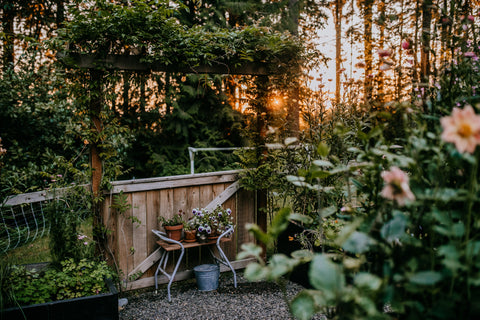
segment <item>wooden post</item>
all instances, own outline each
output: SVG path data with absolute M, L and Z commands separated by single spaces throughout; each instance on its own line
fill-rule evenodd
M 102 160 L 100 156 L 101 150 L 99 146 L 102 138 L 101 135 L 103 128 L 103 124 L 101 120 L 101 113 L 103 106 L 103 71 L 94 69 L 90 69 L 89 90 L 90 99 L 89 112 L 91 120 L 91 130 L 93 137 L 90 142 L 90 155 L 91 183 L 93 195 L 93 219 L 92 223 L 93 227 L 93 238 L 96 244 L 96 254 L 105 256 L 106 238 L 103 230 L 102 203 L 95 200 L 102 195 L 101 184 L 103 173 L 103 169 Z
M 96 135 L 100 135 L 103 129 L 103 124 L 100 117 L 100 114 L 103 107 L 103 99 L 102 84 L 103 72 L 98 70 L 92 69 L 90 72 L 90 114 L 92 122 L 92 132 Z M 95 197 L 101 195 L 101 183 L 103 171 L 102 161 L 100 157 L 100 147 L 99 149 L 100 138 L 96 138 L 91 141 L 90 150 L 90 165 L 92 172 L 91 184 L 93 193 Z
M 266 152 L 265 144 L 266 130 L 266 116 L 268 93 L 268 76 L 259 76 L 256 81 L 257 91 L 257 95 L 254 104 L 257 114 L 257 131 L 255 144 L 257 148 L 257 166 L 261 165 L 265 158 Z M 268 207 L 267 194 L 268 190 L 259 189 L 257 191 L 256 210 L 256 223 L 265 233 L 267 230 L 267 221 Z M 263 251 L 263 258 L 266 259 L 266 245 L 261 244 Z

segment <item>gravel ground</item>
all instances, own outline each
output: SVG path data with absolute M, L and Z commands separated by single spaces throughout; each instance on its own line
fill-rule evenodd
M 237 288 L 234 289 L 232 273 L 221 273 L 218 290 L 203 293 L 197 289 L 195 279 L 172 283 L 171 291 L 172 301 L 168 303 L 166 285 L 159 286 L 158 295 L 153 291 L 138 292 L 125 296 L 128 300 L 128 304 L 119 312 L 120 320 L 175 320 L 180 319 L 184 320 L 195 319 L 210 320 L 239 319 L 272 319 L 276 320 L 291 319 L 282 291 L 279 285 L 267 282 L 261 282 L 251 283 L 244 279 L 241 272 L 237 272 Z M 289 299 L 293 298 L 303 287 L 292 282 L 286 281 L 286 292 Z M 327 318 L 317 314 L 313 319 L 323 320 Z

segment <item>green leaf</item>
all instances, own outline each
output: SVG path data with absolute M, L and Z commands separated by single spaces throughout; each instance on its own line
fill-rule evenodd
M 320 143 L 317 147 L 317 153 L 319 156 L 324 157 L 328 156 L 330 149 L 328 145 L 324 143 Z
M 364 272 L 359 272 L 361 273 L 356 274 L 354 278 L 354 282 L 357 287 L 360 287 L 375 291 L 379 289 L 382 283 L 381 279 L 378 277 L 372 274 Z
M 250 281 L 256 281 L 265 280 L 267 277 L 269 272 L 267 267 L 265 267 L 257 263 L 249 263 L 245 269 L 244 274 L 245 278 Z
M 287 175 L 286 177 L 287 181 L 288 181 L 294 185 L 300 187 L 304 187 L 308 186 L 308 183 L 305 182 L 305 177 L 294 176 L 292 175 Z
M 315 306 L 315 301 L 311 294 L 310 295 L 308 291 L 304 290 L 299 293 L 291 302 L 290 307 L 292 313 L 295 318 L 301 320 L 307 320 L 311 319 L 314 314 L 316 309 Z
M 415 273 L 413 275 L 409 276 L 409 281 L 414 284 L 421 285 L 429 286 L 430 285 L 434 285 L 442 279 L 442 275 L 438 272 L 432 271 L 423 271 Z
M 328 177 L 331 175 L 331 172 L 325 170 L 313 169 L 312 168 L 311 173 L 312 178 L 318 178 L 320 179 Z
M 296 259 L 302 262 L 308 262 L 312 260 L 314 256 L 313 252 L 309 250 L 305 249 L 301 249 L 303 250 L 297 250 L 291 253 L 292 258 Z
M 407 224 L 407 220 L 404 214 L 398 214 L 393 217 L 393 219 L 384 224 L 381 229 L 381 234 L 382 238 L 386 240 L 387 242 L 392 243 L 397 240 L 401 239 L 405 235 L 405 231 Z
M 262 260 L 261 256 L 263 249 L 259 246 L 256 245 L 252 243 L 245 243 L 241 245 L 241 249 L 242 251 L 237 254 L 237 259 L 245 259 L 252 256 L 254 257 L 258 260 Z
M 442 261 L 446 268 L 450 269 L 455 275 L 460 270 L 465 269 L 465 267 L 461 261 L 460 253 L 456 246 L 452 244 L 449 244 L 441 246 L 438 249 L 438 255 L 445 257 Z
M 289 218 L 291 210 L 290 208 L 282 208 L 275 214 L 268 232 L 272 237 L 276 239 L 280 233 L 284 231 L 288 226 L 289 222 L 288 218 Z
M 288 219 L 291 220 L 297 221 L 305 224 L 309 224 L 313 222 L 313 219 L 309 216 L 303 214 L 297 213 L 293 213 L 289 215 Z
M 249 223 L 245 226 L 248 232 L 252 233 L 256 239 L 265 244 L 269 244 L 272 240 L 266 233 L 262 231 L 258 225 Z
M 269 275 L 269 280 L 276 280 L 288 273 L 293 271 L 294 267 L 299 264 L 299 261 L 295 259 L 292 259 L 283 254 L 274 254 L 269 261 L 269 266 L 270 270 Z
M 374 239 L 370 238 L 367 234 L 361 232 L 355 231 L 350 236 L 344 243 L 342 247 L 343 247 L 344 250 L 354 253 L 359 254 L 363 253 L 367 251 L 371 245 L 376 243 Z
M 310 265 L 309 274 L 310 282 L 314 288 L 322 291 L 325 296 L 326 300 L 334 300 L 341 295 L 345 285 L 345 279 L 340 266 L 330 261 L 325 255 L 321 254 L 316 254 Z
M 337 212 L 337 207 L 335 206 L 330 206 L 326 208 L 322 208 L 320 212 L 320 216 L 323 218 L 325 218 Z
M 333 165 L 330 161 L 324 160 L 315 160 L 314 159 L 313 164 L 319 167 L 333 167 Z

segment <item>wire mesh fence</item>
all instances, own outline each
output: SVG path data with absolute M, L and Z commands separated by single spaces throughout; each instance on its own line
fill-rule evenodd
M 50 230 L 50 225 L 47 212 L 49 204 L 53 200 L 57 200 L 67 195 L 78 187 L 71 187 L 54 190 L 22 194 L 7 198 L 0 206 L 0 252 L 5 253 L 14 249 L 33 242 L 40 238 L 49 234 Z M 78 192 L 75 200 L 75 204 L 68 200 L 63 201 L 65 210 L 76 210 L 80 215 L 79 219 L 83 219 L 87 216 L 89 211 L 87 207 L 88 201 L 85 196 L 89 193 L 85 192 L 79 199 Z M 84 190 L 89 186 L 82 185 L 80 190 Z M 68 199 L 73 199 L 70 195 Z
M 43 202 L 38 202 L 22 204 L 11 206 L 5 206 L 0 209 L 0 248 L 4 253 L 8 251 L 29 243 L 33 242 L 37 239 L 40 238 L 49 233 L 49 224 L 46 218 L 44 209 L 47 204 L 47 200 Z

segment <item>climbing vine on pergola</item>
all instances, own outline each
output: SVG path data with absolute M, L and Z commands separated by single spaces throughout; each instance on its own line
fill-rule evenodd
M 279 90 L 286 89 L 299 78 L 302 63 L 305 59 L 303 46 L 298 40 L 287 33 L 274 32 L 264 28 L 248 27 L 241 29 L 224 29 L 202 26 L 190 28 L 180 25 L 173 15 L 174 10 L 163 5 L 153 5 L 138 1 L 132 6 L 115 5 L 104 1 L 97 1 L 96 5 L 88 9 L 74 10 L 71 17 L 58 32 L 54 42 L 59 58 L 72 70 L 89 73 L 87 83 L 83 85 L 83 92 L 78 92 L 78 99 L 84 99 L 85 112 L 89 114 L 93 131 L 98 133 L 98 139 L 92 139 L 91 146 L 92 186 L 94 193 L 99 193 L 103 174 L 102 166 L 103 143 L 101 112 L 103 108 L 102 89 L 102 80 L 106 73 L 122 70 L 142 73 L 156 71 L 183 73 L 236 74 L 257 76 L 261 83 L 268 83 Z

